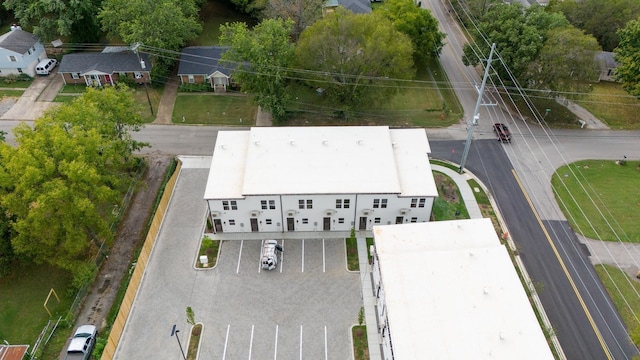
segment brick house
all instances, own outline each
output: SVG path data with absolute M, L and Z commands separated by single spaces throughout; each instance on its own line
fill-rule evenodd
M 150 83 L 150 78 L 151 62 L 146 54 L 137 54 L 127 48 L 121 48 L 117 49 L 107 49 L 100 53 L 75 53 L 64 55 L 61 60 L 58 72 L 63 78 L 65 84 L 84 84 L 88 86 L 96 86 L 113 85 L 123 78 L 133 79 L 138 83 Z

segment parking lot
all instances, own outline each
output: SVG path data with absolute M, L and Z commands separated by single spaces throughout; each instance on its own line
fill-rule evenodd
M 208 172 L 203 169 L 186 169 L 182 170 L 160 233 L 115 356 L 119 359 L 180 359 L 181 355 L 177 340 L 170 335 L 173 324 L 178 326 L 181 345 L 186 349 L 190 325 L 186 321 L 186 307 L 192 307 L 196 321 L 204 324 L 200 354 L 200 359 L 352 359 L 350 327 L 358 322 L 358 313 L 362 303 L 359 274 L 347 271 L 344 239 L 296 239 L 278 240 L 283 249 L 277 268 L 271 271 L 260 269 L 261 240 L 228 240 L 222 242 L 217 265 L 214 269 L 196 270 L 193 267 L 203 228 L 205 206 L 202 196 Z

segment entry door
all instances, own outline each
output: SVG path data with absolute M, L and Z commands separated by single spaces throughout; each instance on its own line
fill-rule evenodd
M 360 217 L 359 224 L 359 230 L 366 230 L 367 226 L 367 217 Z
M 109 84 L 111 84 L 111 76 L 107 74 L 106 76 L 105 74 L 105 82 Z
M 294 218 L 289 217 L 288 219 L 287 217 L 287 230 L 290 231 L 294 231 Z
M 221 233 L 223 232 L 222 223 L 220 219 L 214 219 L 214 224 L 215 232 L 217 233 Z
M 326 231 L 330 231 L 331 229 L 331 218 L 329 217 L 324 217 L 323 220 L 323 230 Z
M 404 220 L 405 219 L 401 216 L 397 216 L 399 217 L 396 217 L 396 224 L 403 224 Z
M 250 218 L 251 227 L 251 231 L 254 232 L 258 232 L 258 222 L 257 218 Z

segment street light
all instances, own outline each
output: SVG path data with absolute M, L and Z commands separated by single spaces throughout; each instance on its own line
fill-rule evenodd
M 175 336 L 177 340 L 182 356 L 184 360 L 186 360 L 186 357 L 180 342 L 178 334 L 180 330 L 176 329 L 176 324 L 174 324 L 172 328 L 171 335 L 172 336 L 176 335 Z

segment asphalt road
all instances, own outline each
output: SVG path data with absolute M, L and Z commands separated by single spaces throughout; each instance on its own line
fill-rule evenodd
M 631 343 L 625 328 L 601 284 L 588 258 L 588 251 L 579 242 L 566 221 L 540 221 L 529 204 L 526 194 L 520 186 L 512 171 L 513 167 L 505 151 L 511 145 L 502 145 L 494 140 L 482 140 L 473 142 L 466 168 L 480 178 L 490 189 L 523 261 L 539 293 L 541 300 L 568 359 L 609 359 L 604 349 L 606 347 L 612 359 L 627 359 L 639 353 Z M 463 141 L 431 141 L 432 157 L 458 162 L 464 145 Z

